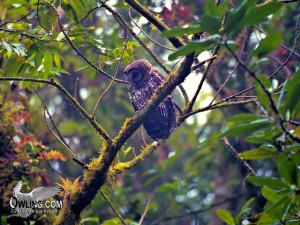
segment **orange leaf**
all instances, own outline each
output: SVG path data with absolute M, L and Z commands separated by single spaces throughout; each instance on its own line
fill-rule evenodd
M 68 194 L 74 193 L 78 190 L 79 186 L 79 181 L 80 177 L 76 178 L 73 182 L 68 178 L 65 179 L 61 177 L 60 176 L 61 184 L 59 183 L 55 183 L 59 186 L 64 190 L 59 193 L 60 196 L 64 196 Z
M 56 150 L 51 150 L 51 151 L 44 153 L 42 153 L 43 155 L 38 156 L 37 159 L 42 160 L 44 159 L 49 160 L 55 159 L 58 160 L 66 161 L 67 157 L 58 151 Z

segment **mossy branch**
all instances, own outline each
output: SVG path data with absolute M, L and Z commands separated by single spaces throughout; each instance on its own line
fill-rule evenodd
M 168 78 L 161 87 L 159 87 L 153 96 L 145 106 L 137 112 L 137 114 L 132 118 L 126 120 L 118 136 L 109 144 L 103 146 L 100 156 L 92 161 L 88 166 L 88 169 L 85 171 L 84 178 L 81 189 L 76 192 L 71 198 L 70 205 L 64 205 L 56 221 L 56 224 L 74 224 L 79 220 L 81 212 L 88 206 L 89 206 L 100 188 L 105 184 L 109 169 L 117 154 L 124 144 L 139 127 L 142 123 L 145 117 L 153 110 L 190 74 L 192 63 L 193 65 L 194 54 L 186 56 L 177 73 L 170 76 Z M 139 162 L 138 158 L 133 164 Z
M 146 148 L 142 149 L 140 154 L 133 159 L 127 162 L 121 162 L 117 164 L 112 168 L 116 174 L 124 172 L 132 168 L 140 163 L 150 156 L 153 151 L 161 144 L 157 142 L 153 142 L 145 147 Z

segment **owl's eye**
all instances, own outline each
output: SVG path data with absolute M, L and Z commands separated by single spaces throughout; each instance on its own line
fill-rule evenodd
M 131 82 L 136 83 L 140 81 L 141 79 L 142 81 L 143 76 L 143 72 L 141 70 L 137 69 L 134 69 L 130 71 L 130 78 Z

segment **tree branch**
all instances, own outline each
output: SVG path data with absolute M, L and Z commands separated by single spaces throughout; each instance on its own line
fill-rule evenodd
M 113 141 L 112 140 L 109 136 L 99 124 L 91 117 L 75 98 L 73 98 L 67 90 L 61 85 L 52 79 L 48 80 L 42 79 L 33 78 L 15 77 L 0 77 L 0 81 L 27 81 L 47 84 L 55 87 L 60 91 L 61 91 L 66 98 L 67 99 L 71 102 L 82 116 L 87 119 L 97 132 L 98 133 L 102 136 L 107 143 L 111 143 Z
M 100 192 L 102 196 L 113 211 L 115 214 L 120 220 L 123 225 L 128 225 L 127 223 L 121 214 L 114 206 L 110 200 L 102 190 L 100 190 Z
M 148 145 L 143 149 L 142 149 L 140 154 L 130 161 L 126 162 L 121 162 L 113 166 L 112 170 L 117 174 L 121 173 L 134 167 L 143 161 L 152 154 L 152 152 L 161 144 L 157 142 L 153 142 L 153 143 Z
M 225 199 L 221 201 L 214 203 L 209 206 L 205 208 L 202 208 L 198 210 L 192 211 L 185 213 L 180 214 L 178 215 L 174 215 L 162 218 L 155 221 L 154 222 L 153 224 L 158 224 L 160 222 L 164 221 L 168 221 L 182 218 L 190 216 L 199 214 L 210 210 L 215 207 L 223 204 L 227 202 L 229 202 L 240 198 L 245 194 L 243 193 L 242 193 L 235 196 L 228 198 Z
M 255 176 L 257 176 L 257 175 L 253 169 L 246 161 L 239 157 L 239 153 L 234 149 L 232 145 L 231 145 L 226 137 L 222 137 L 221 139 L 223 142 L 238 160 L 247 170 Z
M 274 113 L 276 118 L 279 122 L 281 128 L 283 132 L 289 136 L 292 140 L 297 142 L 300 143 L 300 138 L 297 137 L 292 134 L 285 128 L 283 119 L 282 118 L 270 93 L 262 82 L 258 78 L 255 73 L 250 70 L 240 59 L 229 46 L 225 41 L 225 46 L 229 51 L 232 55 L 239 63 L 244 69 L 244 70 L 248 72 L 248 73 L 259 85 L 268 98 L 271 108 Z M 298 20 L 297 24 L 298 24 L 300 16 L 300 14 Z
M 152 14 L 148 9 L 143 6 L 136 0 L 125 0 L 128 4 L 140 14 L 144 16 L 145 18 L 162 32 L 169 29 L 170 28 L 159 19 Z M 168 38 L 169 41 L 177 48 L 178 48 L 185 45 L 179 38 Z
M 84 53 L 81 53 L 70 39 L 66 33 L 60 20 L 59 15 L 55 6 L 51 3 L 46 0 L 44 0 L 49 6 L 53 8 L 56 14 L 57 19 L 58 23 L 60 29 L 67 41 L 76 53 L 85 61 L 92 67 L 96 70 L 101 74 L 111 79 L 113 79 L 114 78 L 105 72 L 100 68 L 93 63 L 82 54 Z M 117 79 L 115 79 L 116 82 L 123 83 L 127 84 L 127 82 L 123 80 Z
M 145 117 L 153 110 L 190 74 L 192 63 L 193 65 L 194 54 L 189 54 L 185 59 L 181 65 L 177 73 L 169 76 L 162 86 L 158 88 L 148 103 L 143 106 L 136 114 L 133 118 L 126 120 L 117 137 L 113 140 L 111 144 L 104 145 L 98 158 L 93 160 L 88 166 L 88 170 L 85 171 L 84 180 L 82 183 L 81 189 L 74 193 L 70 206 L 64 205 L 56 221 L 56 224 L 73 224 L 79 220 L 81 212 L 91 203 L 101 186 L 105 184 L 109 169 L 118 152 L 125 143 L 143 122 Z
M 114 10 L 109 6 L 104 3 L 106 2 L 100 1 L 102 4 L 102 6 L 115 16 L 115 17 L 120 24 L 124 27 L 124 29 L 128 30 L 133 36 L 141 45 L 150 55 L 166 73 L 169 74 L 171 73 L 171 70 L 166 67 L 160 60 L 152 50 L 144 43 L 127 23 L 119 13 Z M 189 102 L 188 96 L 185 90 L 181 84 L 180 83 L 179 88 L 183 95 L 185 100 L 186 104 Z

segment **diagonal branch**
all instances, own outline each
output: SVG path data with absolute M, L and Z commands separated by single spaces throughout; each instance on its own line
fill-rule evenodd
M 125 0 L 128 4 L 140 14 L 144 16 L 145 18 L 162 32 L 166 30 L 169 30 L 169 27 L 165 24 L 158 18 L 153 15 L 147 8 L 142 5 L 136 0 Z M 182 41 L 178 38 L 174 38 L 172 37 L 167 39 L 177 48 L 178 48 L 185 45 L 183 41 Z
M 250 76 L 256 81 L 268 98 L 271 108 L 274 113 L 276 117 L 276 118 L 279 122 L 280 127 L 284 133 L 292 139 L 292 140 L 297 142 L 300 143 L 300 138 L 299 138 L 291 133 L 285 128 L 284 124 L 284 120 L 283 120 L 279 111 L 277 107 L 276 106 L 275 102 L 272 97 L 270 92 L 268 91 L 266 87 L 256 75 L 255 73 L 248 68 L 234 52 L 226 42 L 225 41 L 225 46 L 229 51 L 232 55 L 239 63 Z M 299 17 L 298 22 L 300 19 L 300 14 Z
M 65 204 L 56 220 L 56 224 L 73 224 L 79 220 L 81 212 L 89 205 L 95 197 L 99 189 L 105 184 L 109 169 L 117 154 L 124 144 L 139 127 L 142 123 L 147 115 L 153 110 L 190 74 L 194 58 L 194 54 L 191 54 L 186 56 L 177 73 L 169 76 L 162 86 L 158 88 L 152 97 L 144 107 L 140 109 L 134 117 L 126 120 L 117 137 L 109 144 L 103 146 L 100 156 L 88 165 L 88 169 L 85 173 L 81 188 L 72 196 L 72 201 L 69 206 Z
M 100 102 L 105 95 L 108 91 L 112 85 L 115 80 L 119 70 L 119 68 L 122 62 L 123 56 L 127 47 L 128 41 L 126 41 L 126 42 L 121 53 L 119 61 L 115 72 L 113 78 L 107 87 L 98 99 L 95 106 L 91 116 L 93 118 L 95 117 L 96 111 Z
M 209 206 L 205 208 L 197 209 L 199 210 L 191 211 L 186 213 L 182 213 L 182 214 L 168 216 L 160 219 L 158 219 L 152 223 L 150 224 L 159 224 L 159 222 L 166 221 L 175 220 L 177 219 L 186 217 L 199 214 L 205 212 L 206 212 L 217 206 L 221 205 L 227 202 L 233 201 L 242 197 L 243 195 L 244 197 L 244 193 L 241 193 L 237 195 L 232 197 L 227 198 L 218 202 L 214 203 Z
M 96 70 L 101 74 L 111 79 L 113 79 L 113 77 L 108 74 L 100 68 L 93 63 L 83 55 L 70 39 L 66 33 L 59 17 L 59 15 L 56 8 L 52 3 L 47 1 L 48 0 L 43 0 L 51 7 L 52 7 L 56 14 L 57 19 L 58 23 L 60 29 L 67 41 L 77 54 L 92 67 Z M 117 79 L 115 79 L 116 82 L 123 83 L 127 84 L 127 82 L 123 80 Z
M 111 143 L 113 141 L 110 137 L 98 123 L 94 120 L 80 104 L 76 99 L 72 97 L 70 93 L 61 85 L 58 83 L 53 79 L 48 80 L 44 79 L 31 78 L 19 77 L 0 77 L 0 81 L 27 81 L 47 84 L 55 87 L 60 91 L 61 91 L 66 98 L 74 106 L 83 117 L 87 119 L 97 132 L 101 136 L 102 136 L 107 143 Z
M 129 7 L 128 12 L 130 18 L 133 23 L 147 38 L 155 44 L 167 50 L 174 51 L 175 51 L 178 49 L 170 48 L 159 43 L 151 37 L 137 24 L 132 17 L 131 12 L 131 7 Z
M 100 192 L 102 196 L 107 203 L 113 211 L 115 214 L 120 220 L 123 225 L 128 225 L 128 224 L 125 220 L 121 214 L 112 203 L 105 193 L 101 190 L 100 191 Z
M 133 30 L 123 18 L 121 14 L 120 14 L 112 8 L 110 6 L 106 5 L 104 1 L 99 1 L 101 2 L 103 7 L 113 14 L 116 19 L 124 28 L 125 29 L 129 31 L 133 36 L 141 45 L 150 55 L 154 60 L 156 62 L 157 62 L 160 67 L 168 74 L 172 73 L 171 72 L 160 60 L 156 55 L 142 40 Z M 189 99 L 187 94 L 185 90 L 181 84 L 180 83 L 179 88 L 183 95 L 186 103 L 186 105 L 189 101 Z
M 227 138 L 226 137 L 222 137 L 221 139 L 223 142 L 238 160 L 248 171 L 249 172 L 253 174 L 255 176 L 257 176 L 256 172 L 253 169 L 247 162 L 240 157 L 239 156 L 238 152 L 233 147 L 229 142 Z
M 142 149 L 140 154 L 131 160 L 127 162 L 121 162 L 117 164 L 113 167 L 113 170 L 116 174 L 121 173 L 134 167 L 140 163 L 152 154 L 152 152 L 161 144 L 157 142 L 153 142 L 153 143 L 148 145 L 143 149 Z

